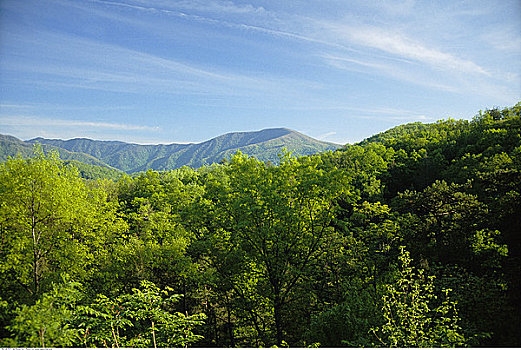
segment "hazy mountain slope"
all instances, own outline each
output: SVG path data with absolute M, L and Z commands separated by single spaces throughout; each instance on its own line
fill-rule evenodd
M 141 145 L 114 141 L 97 141 L 88 139 L 54 140 L 39 138 L 27 141 L 29 143 L 37 142 L 65 149 L 72 152 L 88 154 L 111 166 L 130 173 L 149 169 L 160 170 L 168 170 L 186 166 L 196 167 L 217 162 L 224 158 L 228 158 L 239 150 L 244 153 L 253 156 L 262 161 L 271 161 L 275 163 L 278 161 L 278 154 L 285 148 L 296 156 L 301 156 L 336 149 L 340 146 L 334 144 L 316 140 L 294 131 L 283 128 L 276 128 L 252 132 L 239 132 L 229 133 L 198 144 Z
M 8 135 L 0 135 L 0 161 L 5 161 L 10 157 L 14 157 L 18 155 L 24 158 L 31 156 L 33 153 L 33 146 L 20 140 L 15 137 Z
M 19 156 L 23 158 L 28 158 L 33 156 L 34 152 L 34 144 L 38 141 L 25 142 L 12 136 L 0 134 L 0 162 L 5 161 L 10 157 L 14 157 Z M 52 145 L 40 142 L 44 151 L 56 150 L 62 160 L 73 160 L 90 165 L 94 165 L 102 167 L 113 168 L 90 154 L 88 154 L 70 151 L 66 149 Z
M 185 145 L 141 145 L 115 141 L 100 141 L 82 138 L 66 140 L 37 138 L 26 141 L 29 143 L 37 142 L 65 149 L 72 152 L 86 153 L 115 168 L 128 172 L 132 172 L 144 169 L 150 159 L 154 159 L 178 151 L 179 147 Z
M 309 137 L 294 131 L 283 129 L 289 131 L 276 137 L 257 143 L 253 143 L 240 147 L 241 152 L 249 155 L 253 155 L 258 159 L 265 161 L 270 161 L 277 164 L 279 159 L 278 154 L 285 148 L 294 155 L 299 156 L 323 152 L 329 150 L 335 150 L 340 146 L 332 144 L 318 141 Z M 230 148 L 232 149 L 223 150 L 212 157 L 207 159 L 209 163 L 217 161 L 223 158 L 228 158 L 238 150 L 238 148 Z

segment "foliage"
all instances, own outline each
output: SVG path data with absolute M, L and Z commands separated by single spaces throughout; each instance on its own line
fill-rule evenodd
M 308 333 L 305 335 L 309 340 L 318 342 L 321 346 L 328 347 L 343 347 L 372 346 L 372 338 L 368 330 L 382 323 L 379 307 L 379 303 L 376 303 L 374 296 L 369 289 L 363 289 L 361 282 L 356 280 L 345 286 L 344 300 L 338 304 L 329 306 L 312 317 Z M 380 296 L 381 290 L 377 295 Z
M 434 290 L 433 276 L 425 276 L 423 270 L 415 272 L 411 265 L 411 260 L 408 252 L 402 248 L 399 258 L 401 265 L 396 282 L 386 285 L 386 291 L 382 298 L 384 324 L 372 330 L 383 347 L 452 347 L 465 345 L 466 341 L 459 324 L 460 320 L 457 312 L 456 303 L 450 299 L 449 294 L 450 290 L 446 289 L 442 291 L 443 301 L 439 302 Z
M 82 341 L 84 346 L 137 347 L 186 347 L 202 337 L 193 333 L 193 328 L 204 323 L 205 314 L 199 314 L 187 316 L 179 312 L 174 312 L 170 309 L 172 304 L 178 300 L 180 296 L 175 294 L 168 296 L 171 287 L 161 290 L 151 282 L 143 280 L 140 289 L 134 288 L 130 294 L 123 294 L 114 299 L 101 294 L 97 296 L 93 303 L 80 308 L 81 315 Z
M 24 305 L 16 310 L 13 322 L 8 328 L 15 336 L 11 339 L 4 342 L 6 346 L 47 347 L 93 346 L 100 347 L 186 347 L 202 337 L 193 333 L 193 328 L 204 323 L 204 313 L 189 316 L 171 310 L 172 303 L 178 301 L 179 295 L 168 295 L 170 289 L 161 290 L 149 281 L 142 281 L 140 289 L 136 288 L 129 294 L 123 294 L 115 298 L 108 298 L 100 293 L 90 304 L 86 304 L 81 284 L 69 281 L 64 274 L 62 283 L 53 285 L 53 289 L 45 294 L 32 306 Z
M 90 180 L 107 179 L 118 180 L 124 173 L 121 171 L 107 166 L 103 166 L 86 164 L 76 160 L 63 161 L 65 165 L 71 164 L 78 169 L 80 177 Z
M 199 153 L 227 159 L 197 169 L 186 167 L 170 171 L 145 171 L 127 176 L 73 161 L 63 149 L 50 153 L 48 146 L 39 146 L 27 160 L 29 149 L 14 138 L 0 137 L 0 157 L 7 154 L 2 145 L 19 149 L 20 156 L 0 163 L 0 345 L 8 347 L 176 347 L 352 346 L 423 347 L 461 346 L 518 347 L 521 328 L 521 119 L 521 103 L 509 108 L 485 110 L 469 121 L 449 119 L 430 124 L 413 123 L 393 129 L 337 151 L 296 158 L 280 149 L 277 137 L 292 138 L 304 150 L 309 140 L 282 128 L 258 134 L 255 140 L 269 146 L 270 162 L 266 162 L 238 153 L 228 158 L 233 150 Z M 151 151 L 148 146 L 128 147 L 131 157 L 123 159 L 122 144 L 105 144 L 113 150 L 111 161 L 129 161 L 128 167 L 144 169 L 178 161 L 167 157 L 167 145 Z M 237 144 L 259 152 L 249 135 L 238 133 L 213 140 L 209 148 Z M 67 143 L 74 152 L 89 149 L 94 153 L 102 150 L 86 139 Z M 132 159 L 146 159 L 153 154 L 156 160 L 133 163 Z
M 16 334 L 12 344 L 7 343 L 8 346 L 43 347 L 68 347 L 76 344 L 79 336 L 79 330 L 70 325 L 76 317 L 76 307 L 82 296 L 80 283 L 68 281 L 68 276 L 62 275 L 63 282 L 59 284 L 54 284 L 51 291 L 44 293 L 40 299 L 33 305 L 24 305 L 16 310 L 12 325 L 8 327 L 12 332 Z
M 92 239 L 95 245 L 95 237 L 90 236 L 89 224 L 96 220 L 93 215 L 95 210 L 88 199 L 89 194 L 86 186 L 77 176 L 76 170 L 60 163 L 56 154 L 45 156 L 41 148 L 36 148 L 36 158 L 30 160 L 14 159 L 0 165 L 0 205 L 3 261 L 0 265 L 0 272 L 11 274 L 15 280 L 7 283 L 16 282 L 17 286 L 23 288 L 22 295 L 31 296 L 35 301 L 40 295 L 44 286 L 57 279 L 61 271 L 67 271 L 76 274 L 82 274 L 77 263 L 86 263 L 89 257 L 83 250 L 84 246 L 79 242 Z
M 221 184 L 210 190 L 218 195 L 209 203 L 211 210 L 225 215 L 211 219 L 217 224 L 210 238 L 213 246 L 212 263 L 219 272 L 221 278 L 228 280 L 246 311 L 252 315 L 252 322 L 259 342 L 275 342 L 280 345 L 284 335 L 283 315 L 289 311 L 293 293 L 305 277 L 310 267 L 319 256 L 327 251 L 333 232 L 329 226 L 332 219 L 334 198 L 342 192 L 340 173 L 335 178 L 332 170 L 328 175 L 319 168 L 319 159 L 303 158 L 297 160 L 286 155 L 279 167 L 267 167 L 259 161 L 237 154 L 231 161 L 227 170 L 229 185 Z M 270 325 L 268 329 L 260 328 L 259 324 Z M 259 304 L 265 308 L 259 313 Z

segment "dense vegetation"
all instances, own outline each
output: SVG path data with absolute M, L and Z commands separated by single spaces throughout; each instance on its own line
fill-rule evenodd
M 168 172 L 150 171 L 113 180 L 96 176 L 83 179 L 74 164 L 64 164 L 55 154 L 37 149 L 34 159 L 10 159 L 0 165 L 0 340 L 2 346 L 62 347 L 215 346 L 221 347 L 302 346 L 378 346 L 425 347 L 460 346 L 520 346 L 521 322 L 521 103 L 511 108 L 486 110 L 470 121 L 452 120 L 402 126 L 337 151 L 297 158 L 283 152 L 278 167 L 238 153 L 230 161 L 195 169 L 186 167 Z

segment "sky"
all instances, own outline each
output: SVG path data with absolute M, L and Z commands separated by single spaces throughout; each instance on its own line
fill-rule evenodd
M 36 137 L 68 139 L 80 137 L 148 144 L 201 142 L 229 132 L 258 130 L 276 127 L 286 127 L 318 139 L 341 144 L 354 143 L 398 125 L 419 121 L 426 123 L 448 118 L 469 119 L 488 108 L 513 106 L 521 100 L 521 0 L 424 0 L 287 0 L 0 0 L 0 132 L 26 140 Z

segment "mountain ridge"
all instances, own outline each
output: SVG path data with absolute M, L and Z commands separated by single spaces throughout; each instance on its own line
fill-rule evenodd
M 95 165 L 118 169 L 130 173 L 151 169 L 156 170 L 170 170 L 184 166 L 198 167 L 215 163 L 227 158 L 239 151 L 263 161 L 278 163 L 278 154 L 285 148 L 296 156 L 308 155 L 338 149 L 341 145 L 317 140 L 296 131 L 286 128 L 271 128 L 258 131 L 230 132 L 199 143 L 180 144 L 180 143 L 145 145 L 120 141 L 108 141 L 94 140 L 87 138 L 74 138 L 66 140 L 58 139 L 48 139 L 39 137 L 24 141 L 5 135 L 0 139 L 2 148 L 10 148 L 5 145 L 9 143 L 11 148 L 17 149 L 24 157 L 30 156 L 34 143 L 40 143 L 45 150 L 56 149 L 62 158 L 79 160 Z M 0 154 L 0 161 L 5 160 L 6 156 L 15 156 L 17 152 L 10 152 L 4 149 Z
M 193 142 L 179 143 L 175 142 L 169 143 L 160 143 L 154 144 L 148 143 L 144 144 L 114 140 L 99 140 L 82 137 L 76 137 L 68 139 L 64 139 L 37 137 L 23 141 L 31 143 L 43 140 L 48 141 L 70 142 L 73 141 L 85 141 L 101 143 L 113 145 L 121 145 L 144 146 L 170 146 L 175 145 L 182 146 L 199 145 L 210 142 L 214 140 L 234 136 L 239 136 L 247 134 L 262 134 L 270 132 L 285 132 L 279 135 L 282 136 L 292 133 L 299 134 L 305 137 L 312 138 L 297 131 L 287 128 L 281 127 L 277 128 L 268 128 L 257 131 L 244 131 L 228 132 L 200 142 Z M 19 140 L 19 139 L 11 135 L 3 135 L 3 136 Z M 316 141 L 325 143 L 334 144 L 330 142 L 317 140 Z

